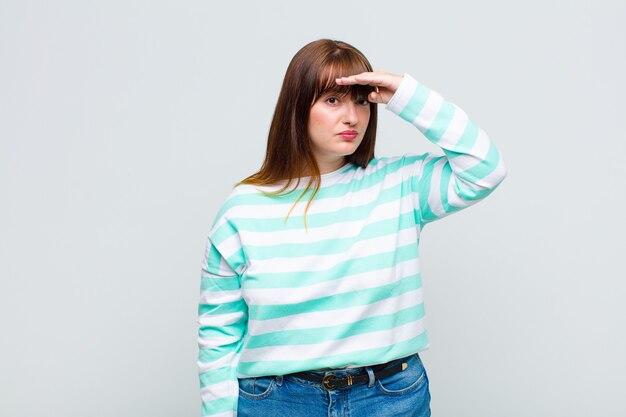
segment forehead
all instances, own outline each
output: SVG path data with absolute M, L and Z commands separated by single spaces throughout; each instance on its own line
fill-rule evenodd
M 355 84 L 353 85 L 340 85 L 336 83 L 336 78 L 359 74 L 366 71 L 357 66 L 351 66 L 347 68 L 342 68 L 335 66 L 328 66 L 321 71 L 318 78 L 316 87 L 315 96 L 318 97 L 323 95 L 332 94 L 342 96 L 351 95 L 349 96 L 356 97 L 366 96 L 372 91 L 374 91 L 375 87 L 368 85 Z

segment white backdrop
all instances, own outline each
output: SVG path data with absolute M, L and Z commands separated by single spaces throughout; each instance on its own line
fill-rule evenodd
M 309 2 L 117 1 L 0 1 L 0 415 L 10 417 L 176 417 L 201 415 L 196 363 L 197 306 L 204 242 L 217 210 L 234 183 L 255 171 L 262 162 L 270 120 L 287 64 L 300 47 L 323 36 L 345 41 L 362 50 L 376 69 L 397 73 L 407 72 L 465 110 L 502 151 L 509 173 L 504 183 L 483 202 L 425 227 L 420 246 L 431 348 L 421 354 L 430 377 L 433 417 L 612 417 L 625 415 L 626 289 L 623 261 L 625 222 L 621 214 L 625 203 L 626 5 L 623 1 L 430 2 L 324 1 Z M 377 157 L 438 149 L 409 124 L 380 107 Z

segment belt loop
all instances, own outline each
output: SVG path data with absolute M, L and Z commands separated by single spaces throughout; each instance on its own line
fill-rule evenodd
M 278 386 L 282 386 L 283 380 L 283 375 L 277 375 L 276 378 L 276 382 Z
M 368 366 L 365 368 L 367 372 L 369 377 L 368 388 L 370 388 L 374 385 L 375 377 L 374 373 L 370 366 Z

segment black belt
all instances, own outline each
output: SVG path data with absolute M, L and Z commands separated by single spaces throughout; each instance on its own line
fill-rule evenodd
M 347 375 L 344 377 L 338 377 L 332 373 L 328 374 L 323 377 L 312 375 L 306 372 L 296 372 L 289 375 L 315 382 L 321 383 L 326 389 L 339 388 L 369 382 L 369 375 L 365 373 L 357 375 Z M 408 364 L 405 361 L 392 366 L 388 366 L 397 359 L 388 362 L 383 364 L 375 365 L 371 367 L 374 374 L 375 378 L 381 379 L 395 374 L 407 368 Z

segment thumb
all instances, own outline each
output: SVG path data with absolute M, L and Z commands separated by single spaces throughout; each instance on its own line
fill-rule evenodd
M 382 95 L 381 97 L 380 93 L 375 93 L 377 92 L 374 91 L 370 92 L 369 97 L 368 96 L 369 101 L 380 104 L 380 103 L 384 102 L 382 100 Z

